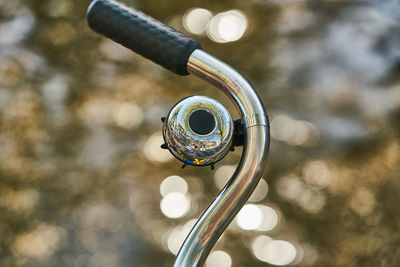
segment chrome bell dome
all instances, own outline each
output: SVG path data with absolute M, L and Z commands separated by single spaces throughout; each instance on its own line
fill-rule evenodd
M 234 125 L 231 117 L 227 109 L 220 103 L 214 99 L 204 96 L 190 96 L 180 101 L 173 107 L 164 121 L 163 128 L 164 146 L 169 149 L 174 156 L 186 164 L 201 166 L 213 164 L 224 157 L 228 152 L 231 146 L 234 129 Z

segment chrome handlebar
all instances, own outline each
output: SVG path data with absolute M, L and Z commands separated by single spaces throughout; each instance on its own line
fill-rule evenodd
M 235 105 L 241 115 L 242 121 L 245 126 L 246 132 L 241 160 L 235 172 L 232 177 L 214 201 L 201 216 L 185 240 L 177 256 L 173 267 L 202 266 L 216 242 L 239 211 L 251 195 L 259 181 L 265 168 L 269 149 L 269 125 L 267 116 L 263 105 L 261 101 L 253 88 L 242 75 L 226 64 L 204 52 L 203 50 L 197 49 L 190 55 L 187 65 L 188 72 L 197 76 L 205 80 L 216 87 L 223 90 Z

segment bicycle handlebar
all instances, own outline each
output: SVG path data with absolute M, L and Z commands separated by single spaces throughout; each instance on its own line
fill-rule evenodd
M 139 11 L 114 0 L 95 0 L 90 5 L 87 12 L 87 20 L 90 27 L 95 31 L 103 35 L 145 57 L 171 71 L 180 75 L 188 75 L 187 66 L 188 59 L 194 50 L 202 48 L 199 42 L 183 33 L 174 29 L 147 15 Z
M 190 73 L 201 78 L 227 94 L 239 112 L 246 131 L 241 159 L 237 169 L 232 177 L 218 196 L 201 216 L 181 247 L 174 264 L 175 267 L 202 266 L 217 240 L 251 195 L 260 179 L 266 164 L 269 148 L 269 125 L 268 118 L 261 100 L 253 88 L 246 79 L 230 66 L 204 52 L 198 42 L 182 33 L 171 28 L 137 10 L 130 8 L 114 0 L 95 0 L 89 8 L 87 16 L 90 27 L 96 31 L 170 70 L 181 75 L 186 75 Z

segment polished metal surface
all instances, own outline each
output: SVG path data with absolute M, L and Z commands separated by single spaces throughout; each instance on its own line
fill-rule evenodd
M 163 130 L 164 140 L 172 154 L 180 160 L 186 163 L 194 165 L 207 165 L 212 164 L 223 158 L 227 153 L 231 145 L 234 127 L 232 119 L 227 109 L 220 103 L 214 99 L 206 96 L 192 96 L 184 99 L 179 102 L 173 107 L 164 121 Z M 212 129 L 208 131 L 204 134 L 200 134 L 193 130 L 190 124 L 189 119 L 191 115 L 199 111 L 204 111 L 211 115 L 214 122 Z
M 266 164 L 269 147 L 269 130 L 268 119 L 262 103 L 258 96 L 252 87 L 239 73 L 229 66 L 201 50 L 195 50 L 189 59 L 187 66 L 189 72 L 209 82 L 218 88 L 222 89 L 230 98 L 233 102 L 241 115 L 241 118 L 246 128 L 246 132 L 241 160 L 235 173 L 214 201 L 201 216 L 184 242 L 178 254 L 174 265 L 175 267 L 192 266 L 202 266 L 215 243 L 248 199 L 258 183 Z
M 249 127 L 259 125 L 269 125 L 264 107 L 257 94 L 248 81 L 233 68 L 201 50 L 195 50 L 190 57 L 187 66 L 189 72 L 207 81 L 225 92 L 230 97 L 241 116 L 242 120 L 246 127 Z

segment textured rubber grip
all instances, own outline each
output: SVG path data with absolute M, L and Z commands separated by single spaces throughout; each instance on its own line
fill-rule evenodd
M 113 0 L 95 0 L 90 5 L 87 12 L 87 20 L 90 27 L 95 31 L 105 36 L 162 66 L 180 75 L 188 75 L 186 67 L 188 59 L 195 49 L 201 49 L 200 43 L 187 35 L 170 27 L 139 11 Z

